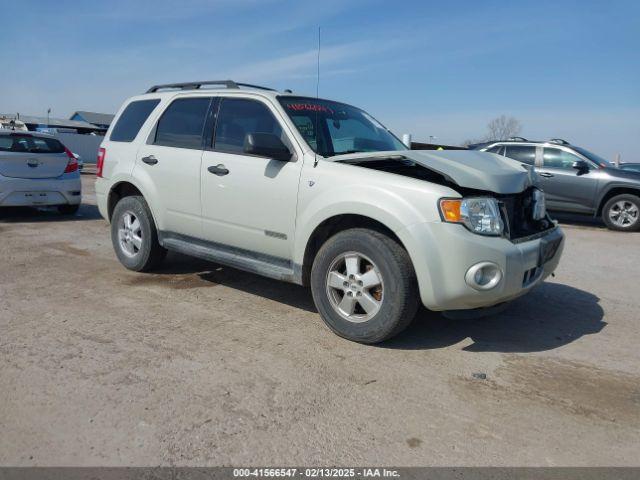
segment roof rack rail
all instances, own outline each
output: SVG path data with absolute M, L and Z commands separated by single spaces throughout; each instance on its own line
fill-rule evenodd
M 554 138 L 549 140 L 550 144 L 551 143 L 562 145 L 569 145 L 571 144 L 567 141 L 563 139 L 558 138 Z
M 153 93 L 163 89 L 180 89 L 184 90 L 199 89 L 203 86 L 212 85 L 222 85 L 230 89 L 237 89 L 241 87 L 245 87 L 271 91 L 277 91 L 274 89 L 262 86 L 236 82 L 232 80 L 213 80 L 211 81 L 198 81 L 181 83 L 165 84 L 155 85 L 148 89 L 145 93 Z
M 527 142 L 528 140 L 526 138 L 518 136 L 512 136 L 507 139 L 507 141 L 512 141 Z

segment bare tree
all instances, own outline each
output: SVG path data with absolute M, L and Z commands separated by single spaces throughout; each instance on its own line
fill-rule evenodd
M 515 117 L 507 117 L 506 115 L 502 115 L 488 122 L 487 129 L 488 131 L 486 137 L 486 141 L 503 140 L 513 136 L 517 136 L 523 128 L 520 123 Z
M 469 145 L 481 143 L 485 140 L 481 139 L 474 139 L 470 138 L 461 142 L 461 146 L 466 147 L 470 146 Z
M 522 128 L 520 121 L 513 117 L 507 117 L 506 115 L 502 115 L 490 121 L 487 125 L 487 132 L 482 138 L 473 138 L 467 139 L 460 144 L 465 146 L 498 140 L 505 140 L 511 137 L 516 136 L 521 132 Z

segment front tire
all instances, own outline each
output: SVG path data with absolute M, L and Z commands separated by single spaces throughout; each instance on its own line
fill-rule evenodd
M 394 240 L 379 232 L 367 229 L 358 228 L 340 232 L 325 242 L 314 259 L 311 274 L 311 288 L 315 304 L 324 322 L 338 335 L 353 341 L 370 344 L 381 342 L 398 334 L 412 322 L 418 307 L 418 289 L 414 270 L 406 250 Z
M 167 251 L 158 242 L 157 230 L 149 208 L 143 197 L 139 196 L 130 196 L 122 199 L 116 205 L 111 221 L 111 236 L 114 249 L 119 260 L 127 269 L 139 272 L 150 271 L 159 265 L 166 255 Z
M 602 218 L 607 227 L 612 230 L 623 231 L 636 231 L 640 230 L 640 197 L 629 194 L 622 194 L 613 197 L 607 201 L 602 210 Z

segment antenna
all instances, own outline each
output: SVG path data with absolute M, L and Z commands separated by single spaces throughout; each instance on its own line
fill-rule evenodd
M 318 26 L 318 39 L 317 60 L 317 74 L 316 95 L 317 99 L 319 98 L 319 94 L 320 74 L 320 61 L 321 39 L 321 28 L 322 27 Z
M 317 70 L 316 93 L 316 100 L 319 100 L 320 69 L 320 62 L 321 40 L 321 28 L 319 24 L 318 29 L 318 37 L 317 60 Z M 319 147 L 318 135 L 319 125 L 319 113 L 317 108 L 316 110 L 315 134 L 316 138 L 316 148 L 314 162 L 314 168 L 317 167 L 319 159 L 317 151 Z

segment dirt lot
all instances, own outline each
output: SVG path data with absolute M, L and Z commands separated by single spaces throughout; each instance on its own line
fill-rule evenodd
M 493 319 L 454 322 L 423 310 L 410 330 L 391 342 L 377 347 L 352 344 L 330 333 L 315 312 L 308 290 L 180 256 L 170 256 L 162 272 L 135 275 L 119 265 L 112 250 L 106 222 L 99 217 L 92 192 L 92 177 L 84 175 L 85 203 L 75 219 L 45 212 L 9 211 L 0 214 L 0 462 L 4 465 L 435 465 L 638 465 L 640 446 L 640 281 L 640 234 L 615 234 L 595 225 L 564 223 L 568 241 L 558 275 Z

